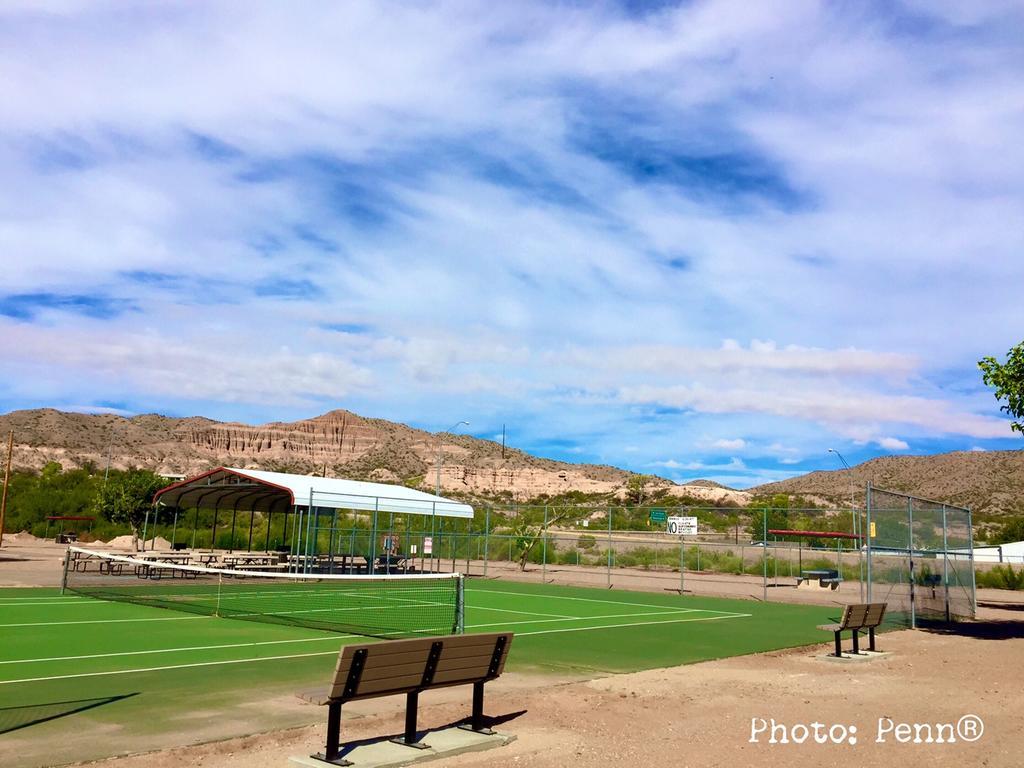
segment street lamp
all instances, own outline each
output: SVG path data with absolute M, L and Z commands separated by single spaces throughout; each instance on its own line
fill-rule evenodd
M 443 457 L 443 438 L 444 434 L 451 434 L 462 425 L 468 426 L 470 422 L 464 421 L 459 421 L 448 429 L 438 434 L 438 451 L 436 473 L 435 495 L 439 497 L 441 484 L 441 472 Z M 434 560 L 433 551 L 433 546 L 436 535 L 436 509 L 437 501 L 432 503 L 431 522 L 431 526 L 432 564 Z
M 859 570 L 860 568 L 862 542 L 859 536 L 859 525 L 858 516 L 855 507 L 855 487 L 852 468 L 840 452 L 833 448 L 828 448 L 828 452 L 836 455 L 850 474 L 850 494 L 852 525 L 852 532 L 857 536 L 858 556 Z M 859 578 L 861 597 L 863 601 L 863 577 Z
M 465 421 L 459 421 L 448 429 L 440 433 L 438 437 L 438 454 L 436 472 L 436 476 L 435 495 L 440 496 L 441 478 L 441 472 L 443 457 L 442 451 L 443 447 L 443 434 L 453 434 L 454 430 L 463 425 L 469 426 L 469 422 Z

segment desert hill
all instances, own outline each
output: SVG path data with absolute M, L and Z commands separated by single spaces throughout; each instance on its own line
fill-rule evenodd
M 152 414 L 125 417 L 61 412 L 53 409 L 19 410 L 0 417 L 0 434 L 15 431 L 15 467 L 39 469 L 48 461 L 58 461 L 67 468 L 91 465 L 97 468 L 139 466 L 167 474 L 191 475 L 219 465 L 236 466 L 303 473 L 317 473 L 434 488 L 439 436 L 395 422 L 365 417 L 340 409 L 313 418 L 290 423 L 277 422 L 254 426 L 199 417 L 173 418 Z M 443 435 L 442 493 L 513 500 L 531 499 L 543 494 L 555 496 L 571 491 L 593 494 L 623 494 L 632 472 L 609 466 L 560 462 L 542 458 L 486 440 L 464 435 Z M 653 478 L 647 488 L 665 490 L 669 495 L 743 504 L 748 494 L 701 480 L 695 485 L 677 485 L 663 478 Z
M 1024 451 L 964 451 L 927 456 L 888 456 L 876 458 L 855 466 L 851 470 L 819 471 L 750 489 L 754 494 L 767 495 L 779 493 L 796 494 L 847 504 L 852 491 L 859 504 L 863 504 L 864 490 L 868 481 L 878 487 L 917 495 L 968 507 L 981 515 L 1004 514 L 1024 514 Z
M 132 417 L 71 413 L 46 408 L 0 414 L 0 435 L 15 430 L 14 467 L 38 469 L 51 460 L 70 468 L 89 465 L 102 469 L 109 459 L 111 468 L 144 467 L 166 474 L 190 475 L 222 465 L 329 475 L 413 485 L 433 491 L 440 435 L 381 419 L 367 418 L 342 409 L 304 420 L 253 425 L 217 421 L 202 417 L 174 418 L 149 413 Z M 865 483 L 971 507 L 979 515 L 1024 514 L 1024 451 L 958 452 L 929 456 L 890 456 L 873 459 L 846 470 L 820 471 L 740 492 L 705 479 L 679 485 L 661 477 L 649 480 L 643 498 L 667 497 L 656 503 L 671 503 L 671 497 L 744 506 L 756 497 L 782 493 L 802 496 L 816 503 L 849 505 L 851 491 L 862 505 Z M 606 465 L 575 464 L 542 458 L 486 440 L 460 434 L 443 436 L 442 493 L 471 498 L 516 501 L 575 492 L 623 499 L 633 472 Z

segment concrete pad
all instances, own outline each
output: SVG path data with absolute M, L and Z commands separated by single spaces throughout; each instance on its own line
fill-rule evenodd
M 370 742 L 362 741 L 350 751 L 343 753 L 343 759 L 349 761 L 354 768 L 396 768 L 460 754 L 485 750 L 506 745 L 517 739 L 514 735 L 495 732 L 484 734 L 453 726 L 424 733 L 420 742 L 429 745 L 427 749 L 419 749 L 391 742 L 386 737 Z M 290 756 L 289 761 L 304 768 L 324 768 L 333 764 L 308 756 Z
M 875 651 L 874 652 L 862 650 L 858 655 L 854 655 L 845 651 L 841 657 L 837 657 L 831 654 L 823 655 L 820 658 L 833 662 L 840 663 L 861 663 L 889 655 L 887 652 Z

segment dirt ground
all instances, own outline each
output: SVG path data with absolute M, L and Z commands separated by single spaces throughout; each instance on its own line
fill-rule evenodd
M 798 649 L 581 681 L 507 675 L 488 686 L 486 711 L 498 721 L 495 727 L 518 737 L 510 746 L 446 759 L 444 765 L 482 768 L 632 765 L 701 766 L 887 766 L 901 760 L 919 766 L 971 765 L 996 767 L 1024 766 L 1024 725 L 1019 702 L 1024 676 L 1024 595 L 985 590 L 979 592 L 979 622 L 960 626 L 956 635 L 940 629 L 893 632 L 880 637 L 879 646 L 886 654 L 866 661 L 827 660 L 828 644 Z M 288 756 L 315 752 L 323 743 L 324 727 L 319 725 L 92 763 L 101 768 L 165 768 L 200 765 L 206 768 L 285 768 Z M 346 741 L 401 732 L 402 699 L 368 701 L 349 707 L 342 733 Z M 0 584 L 52 583 L 51 551 L 36 544 L 8 547 L 6 540 L 0 563 Z M 468 713 L 469 691 L 450 690 L 421 696 L 421 727 L 438 727 L 458 720 Z M 752 729 L 773 721 L 787 728 L 790 744 L 770 744 L 768 731 L 752 737 Z M 921 743 L 898 743 L 900 724 L 920 725 Z M 927 725 L 935 738 L 945 723 L 944 743 L 927 743 Z M 971 728 L 970 715 L 984 723 L 980 739 Z M 813 731 L 803 744 L 791 741 L 803 735 L 801 723 Z M 827 742 L 815 743 L 813 723 Z M 35 561 L 43 553 L 46 566 Z

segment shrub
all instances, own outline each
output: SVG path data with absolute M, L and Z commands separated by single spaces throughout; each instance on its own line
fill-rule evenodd
M 976 585 L 980 587 L 1013 590 L 1024 590 L 1024 567 L 1017 571 L 1009 564 L 996 566 L 988 571 L 976 571 Z

